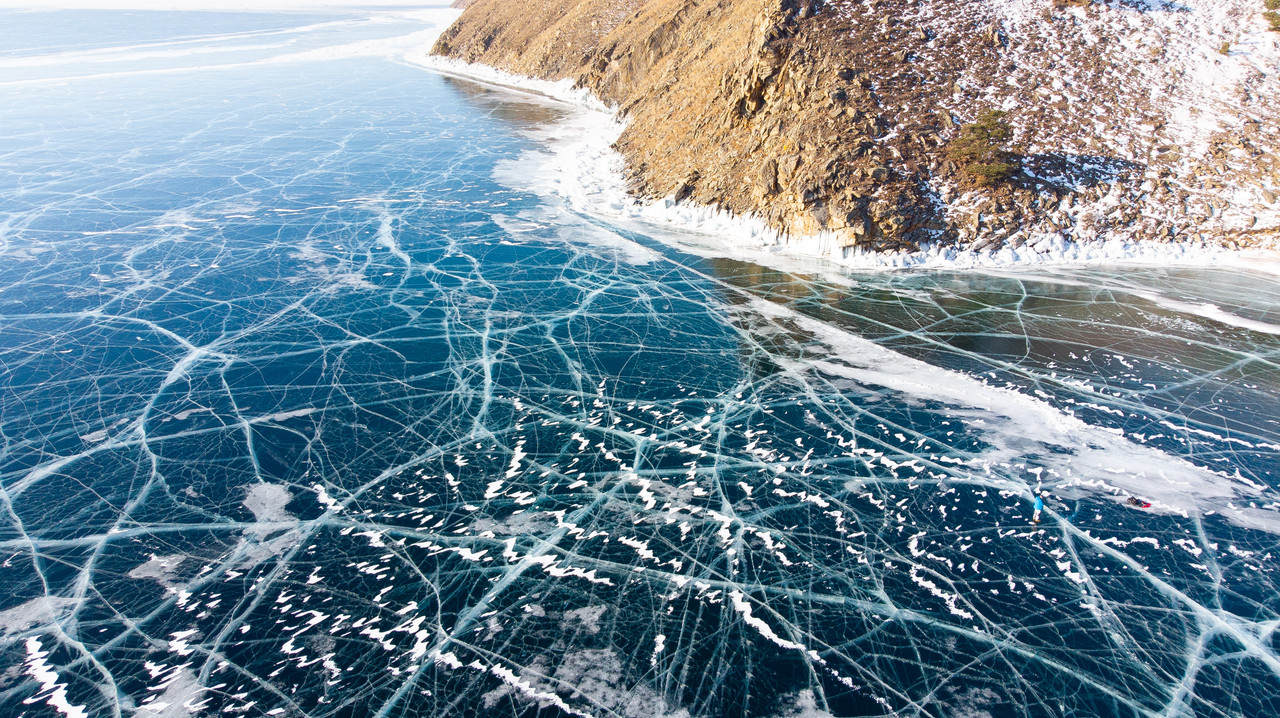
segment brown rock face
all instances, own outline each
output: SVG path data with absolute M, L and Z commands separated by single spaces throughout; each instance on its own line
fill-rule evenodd
M 1098 80 L 1110 94 L 1098 95 L 1115 127 L 1070 104 L 1054 69 L 1054 33 L 1074 32 L 1081 21 L 1057 17 L 1047 1 L 1045 15 L 1032 21 L 1039 35 L 1009 32 L 995 0 L 876 0 L 865 2 L 806 0 L 474 0 L 458 22 L 441 36 L 433 52 L 545 79 L 570 78 L 618 108 L 630 121 L 617 146 L 628 162 L 635 189 L 648 197 L 672 196 L 738 212 L 755 212 L 785 232 L 834 231 L 848 244 L 877 249 L 912 249 L 922 241 L 1016 247 L 1039 231 L 1081 238 L 1118 231 L 1127 238 L 1163 239 L 1203 231 L 1186 211 L 1215 189 L 1208 171 L 1200 182 L 1168 181 L 1187 166 L 1178 151 L 1156 152 L 1163 123 L 1152 108 L 1117 94 L 1115 76 Z M 1024 171 L 998 187 L 980 190 L 946 155 L 946 142 L 980 111 L 1001 104 L 1011 108 Z M 1076 207 L 1106 199 L 1112 205 L 1133 204 L 1132 221 L 1121 213 L 1099 219 Z M 1219 215 L 1219 234 L 1245 241 L 1275 229 L 1231 229 Z M 1090 10 L 1078 16 L 1105 29 L 1111 9 Z M 1254 175 L 1262 185 L 1280 179 L 1272 166 Z M 1180 212 L 1143 211 L 1143 201 L 1162 208 L 1177 206 Z M 1251 119 L 1255 141 L 1270 129 Z M 1106 61 L 1084 47 L 1079 57 Z M 1215 145 L 1220 161 L 1232 149 Z

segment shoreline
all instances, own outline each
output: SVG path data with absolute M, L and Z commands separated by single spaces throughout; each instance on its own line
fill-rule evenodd
M 713 207 L 677 201 L 673 197 L 651 200 L 627 192 L 625 159 L 612 146 L 626 126 L 613 111 L 587 89 L 574 87 L 572 80 L 548 81 L 512 73 L 489 66 L 430 54 L 428 47 L 403 57 L 410 64 L 449 76 L 555 101 L 575 111 L 549 131 L 551 153 L 529 161 L 538 162 L 534 173 L 522 173 L 522 189 L 558 197 L 576 211 L 614 221 L 638 224 L 665 240 L 674 241 L 697 252 L 766 263 L 778 258 L 826 261 L 845 269 L 865 271 L 999 269 L 1116 264 L 1189 267 L 1217 266 L 1251 269 L 1280 276 L 1280 247 L 1232 248 L 1210 241 L 1137 241 L 1114 237 L 1082 242 L 1055 235 L 1035 236 L 1017 248 L 1003 247 L 994 251 L 945 245 L 921 245 L 920 251 L 883 253 L 840 245 L 835 231 L 809 235 L 785 235 L 754 215 L 738 215 Z

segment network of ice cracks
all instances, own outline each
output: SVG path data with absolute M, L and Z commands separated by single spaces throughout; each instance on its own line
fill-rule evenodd
M 81 310 L 63 315 L 6 313 L 5 586 L 29 599 L 3 612 L 8 676 L 3 700 L 15 714 L 64 705 L 66 713 L 287 713 L 516 712 L 531 704 L 582 715 L 720 714 L 786 708 L 935 715 L 967 704 L 1003 714 L 1159 714 L 1190 710 L 1253 715 L 1275 697 L 1274 585 L 1270 538 L 1198 514 L 1145 516 L 1104 495 L 1050 506 L 1042 525 L 1030 524 L 1030 491 L 1038 485 L 1120 484 L 1153 468 L 1189 483 L 1201 472 L 1006 390 L 909 360 L 664 258 L 639 266 L 553 239 L 404 248 L 392 215 L 360 246 L 295 252 L 294 259 L 321 276 L 191 307 L 181 322 L 148 319 L 157 304 L 202 294 L 199 269 L 186 279 L 144 268 L 173 249 L 163 237 L 97 270 L 107 277 Z M 55 457 L 86 413 L 106 424 L 80 451 Z M 237 328 L 210 332 L 206 313 L 220 314 Z M 263 269 L 228 258 L 245 277 Z M 538 231 L 508 219 L 508 232 Z
M 7 220 L 0 296 L 1 580 L 0 705 L 6 715 L 928 715 L 1275 715 L 1280 699 L 1276 573 L 1277 343 L 1274 336 L 1180 311 L 1198 276 L 1095 269 L 1026 275 L 795 276 L 752 265 L 704 259 L 476 180 L 325 203 L 206 203 L 91 237 L 33 233 L 29 215 Z M 1240 276 L 1231 281 L 1267 306 L 1277 294 L 1271 281 Z M 1050 491 L 1041 523 L 1032 523 L 1033 491 Z

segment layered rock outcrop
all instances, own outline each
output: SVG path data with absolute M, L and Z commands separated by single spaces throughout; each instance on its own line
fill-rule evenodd
M 441 36 L 433 52 L 544 79 L 571 79 L 619 109 L 629 124 L 616 145 L 628 161 L 634 192 L 758 214 L 785 233 L 833 232 L 843 244 L 883 250 L 912 249 L 928 241 L 982 248 L 1104 238 L 1172 241 L 1191 238 L 1250 245 L 1275 241 L 1280 227 L 1280 145 L 1280 49 L 1251 0 L 1115 0 L 1110 4 L 1061 5 L 1053 0 L 640 0 L 473 0 L 458 22 Z M 1020 171 L 996 187 L 980 187 L 948 156 L 947 147 L 963 123 L 992 107 L 1004 109 L 1014 126 Z

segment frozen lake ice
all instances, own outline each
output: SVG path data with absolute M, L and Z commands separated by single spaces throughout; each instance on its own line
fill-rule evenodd
M 1108 266 L 855 274 L 816 262 L 770 266 L 693 251 L 667 230 L 612 223 L 510 181 L 573 109 L 397 62 L 437 28 L 442 14 L 367 11 L 330 15 L 79 12 L 0 14 L 0 703 L 0 715 L 613 716 L 1271 716 L 1280 714 L 1280 546 L 1280 279 L 1249 269 Z

